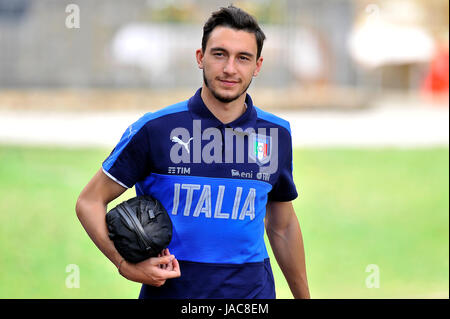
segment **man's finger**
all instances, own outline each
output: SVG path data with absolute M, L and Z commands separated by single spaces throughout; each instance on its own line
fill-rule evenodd
M 162 257 L 162 253 L 160 253 L 156 256 L 159 258 Z M 163 268 L 163 265 L 160 264 L 159 267 L 162 268 Z
M 176 256 L 172 255 L 168 255 L 170 256 L 156 257 L 155 257 L 151 259 L 151 263 L 154 265 L 158 265 L 162 264 L 166 265 L 170 263 L 174 258 Z
M 165 264 L 165 269 L 169 271 L 172 271 L 173 269 L 173 259 L 172 262 L 171 262 L 166 265 Z
M 177 259 L 174 258 L 171 265 L 172 265 L 173 269 L 172 268 L 171 273 L 173 273 L 174 277 L 171 278 L 173 278 L 180 277 L 181 275 L 180 267 Z
M 176 271 L 180 272 L 180 267 L 177 259 L 174 258 L 172 262 L 173 267 L 174 271 Z
M 160 280 L 164 280 L 174 278 L 180 277 L 181 273 L 180 274 L 179 267 L 177 271 L 176 270 L 172 270 L 156 268 L 154 273 Z
M 181 275 L 181 273 L 179 263 L 177 259 L 175 257 L 163 272 L 164 271 L 166 273 L 165 276 L 166 279 L 180 277 Z M 171 269 L 169 270 L 168 268 L 170 267 Z
M 161 270 L 164 271 L 164 275 L 163 275 L 164 277 L 162 278 L 166 279 L 170 279 L 177 278 L 181 276 L 180 272 L 173 271 Z

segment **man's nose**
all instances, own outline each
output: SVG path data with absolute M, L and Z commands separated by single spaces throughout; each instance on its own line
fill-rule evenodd
M 224 67 L 224 68 L 223 72 L 229 74 L 234 74 L 236 73 L 235 60 L 233 57 L 230 57 L 227 61 Z

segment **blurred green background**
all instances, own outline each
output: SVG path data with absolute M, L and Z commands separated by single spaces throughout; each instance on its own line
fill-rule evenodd
M 304 238 L 309 283 L 312 298 L 448 298 L 449 284 L 449 152 L 447 147 L 422 150 L 404 149 L 344 149 L 296 149 L 294 156 L 294 174 L 300 196 L 294 203 Z M 68 149 L 6 146 L 0 147 L 0 218 L 0 298 L 137 298 L 140 285 L 123 279 L 114 267 L 93 244 L 78 221 L 74 209 L 78 194 L 99 167 L 110 150 L 98 149 Z M 278 298 L 292 298 L 290 291 L 273 257 L 272 261 Z M 366 266 L 375 264 L 379 269 L 379 288 L 367 288 L 366 281 L 371 272 L 366 272 Z M 65 281 L 69 281 L 73 270 L 65 268 L 72 264 L 78 265 L 80 273 L 79 288 L 68 288 Z M 129 190 L 111 204 L 109 208 L 121 201 L 134 195 L 134 190 Z

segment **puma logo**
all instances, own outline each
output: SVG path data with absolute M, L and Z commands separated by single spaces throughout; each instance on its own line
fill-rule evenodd
M 128 138 L 129 138 L 137 131 L 133 130 L 132 125 L 131 124 L 128 129 Z
M 190 153 L 189 146 L 190 141 L 194 138 L 191 137 L 187 142 L 184 142 L 179 138 L 177 136 L 173 136 L 171 139 L 172 142 L 175 142 L 183 146 L 186 150 L 188 154 Z

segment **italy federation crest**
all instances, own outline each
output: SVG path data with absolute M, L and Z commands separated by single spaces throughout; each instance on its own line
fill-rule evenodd
M 254 161 L 260 166 L 265 164 L 269 162 L 271 157 L 272 149 L 272 140 L 271 136 L 262 135 L 262 134 L 253 133 L 250 135 L 249 152 L 249 158 Z

